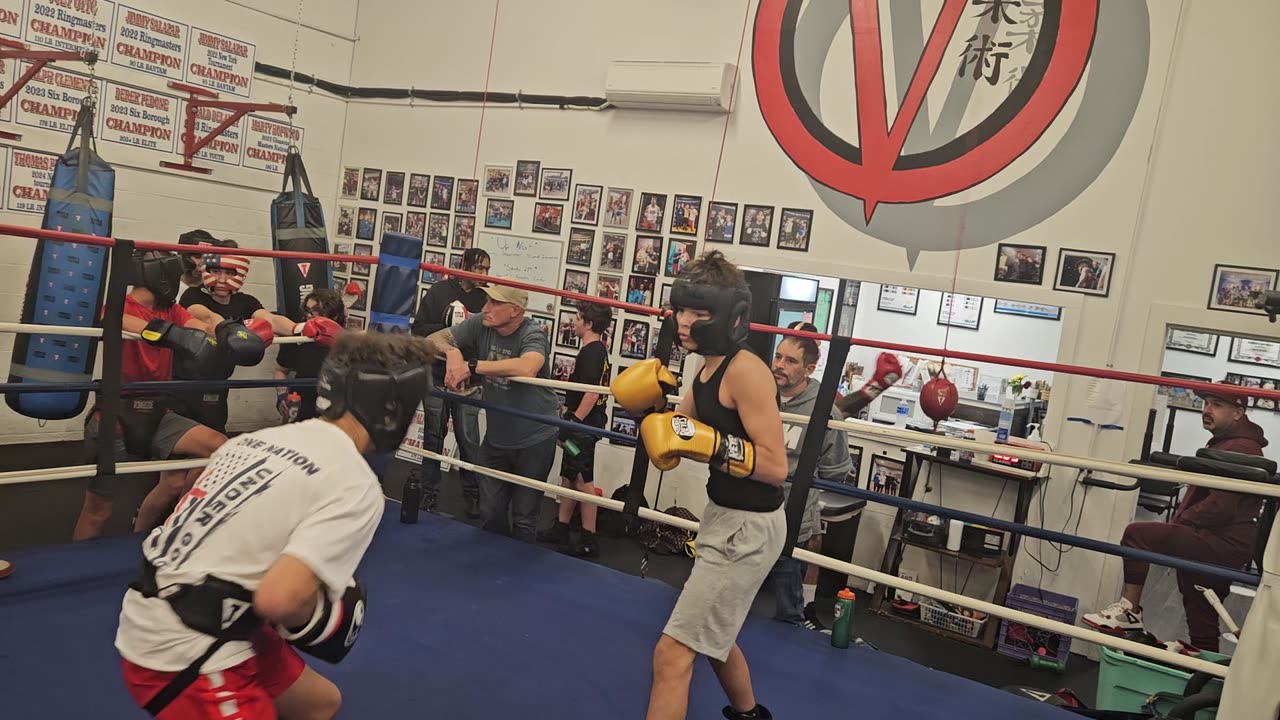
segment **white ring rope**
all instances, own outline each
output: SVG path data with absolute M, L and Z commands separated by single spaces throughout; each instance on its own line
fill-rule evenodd
M 860 437 L 878 440 L 886 440 L 901 446 L 925 445 L 990 454 L 1004 454 L 1015 453 L 1019 458 L 1048 464 L 1095 471 L 1132 478 L 1150 479 L 1260 496 L 1280 498 L 1280 485 L 1227 478 L 1177 469 L 1126 463 L 1069 455 L 1013 445 L 1000 445 L 894 428 L 864 421 L 845 421 L 829 420 L 826 427 L 841 429 Z M 609 387 L 589 385 L 537 378 L 511 377 L 511 381 L 554 388 L 613 395 Z M 805 425 L 810 423 L 810 417 L 788 413 L 779 413 L 784 421 Z M 682 398 L 678 396 L 667 396 L 671 403 L 678 404 Z
M 0 322 L 0 332 L 90 337 L 101 337 L 103 333 L 102 327 L 80 327 L 8 322 Z M 293 344 L 314 342 L 312 338 L 301 336 L 276 336 L 272 344 Z M 125 331 L 121 333 L 125 339 L 136 340 L 141 339 L 138 334 Z
M 799 548 L 792 550 L 793 558 L 840 573 L 857 577 L 890 587 L 915 593 L 1005 619 L 1046 630 L 1077 639 L 1121 650 L 1131 654 L 1224 678 L 1228 671 L 1227 667 L 1054 620 L 1045 618 L 886 574 Z M 533 489 L 619 511 L 625 507 L 622 501 L 604 498 L 500 470 L 492 469 L 430 451 L 405 446 L 400 448 L 430 460 L 437 461 Z M 687 530 L 697 532 L 699 524 L 644 507 L 637 509 L 640 517 Z
M 94 477 L 98 475 L 96 465 L 78 465 L 34 470 L 9 471 L 0 473 L 0 485 L 6 485 L 69 479 Z M 207 458 L 158 461 L 125 462 L 116 464 L 116 475 L 136 474 L 203 467 L 211 461 Z

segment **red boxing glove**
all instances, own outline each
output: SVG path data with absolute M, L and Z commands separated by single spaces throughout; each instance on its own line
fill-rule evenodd
M 887 352 L 882 352 L 877 359 L 875 374 L 863 387 L 838 401 L 836 406 L 846 418 L 855 415 L 868 405 L 885 390 L 892 386 L 902 378 L 902 368 L 896 356 Z
M 247 329 L 258 337 L 262 342 L 264 346 L 273 344 L 275 336 L 274 328 L 272 324 L 269 320 L 258 318 L 251 318 L 243 323 Z
M 301 335 L 312 339 L 321 346 L 327 348 L 333 345 L 337 337 L 343 330 L 342 326 L 327 317 L 315 317 L 297 325 L 294 330 L 294 335 Z

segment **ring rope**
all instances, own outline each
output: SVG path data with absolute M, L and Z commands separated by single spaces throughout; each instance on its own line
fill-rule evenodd
M 1129 653 L 1222 678 L 1227 677 L 1227 667 L 1054 620 L 1045 618 L 886 574 L 799 548 L 794 548 L 791 557 L 840 573 L 857 577 L 890 587 L 923 595 L 956 605 L 980 611 L 992 616 L 1047 630 L 1077 639 L 1122 650 Z M 407 451 L 433 461 L 437 461 L 533 489 L 618 511 L 623 510 L 624 502 L 593 495 L 511 473 L 486 467 L 419 448 L 405 447 Z M 697 532 L 700 524 L 647 508 L 640 507 L 640 517 L 687 530 Z
M 38 470 L 27 470 L 0 472 L 0 485 L 22 484 L 28 482 L 40 482 L 58 480 L 96 477 L 98 473 L 96 465 L 78 465 Z M 128 462 L 116 464 L 116 475 L 136 474 L 203 467 L 211 461 L 207 458 L 195 459 Z
M 0 322 L 0 332 L 25 333 L 91 337 L 101 337 L 103 333 L 102 327 L 85 327 L 6 322 Z M 315 342 L 312 338 L 301 336 L 276 336 L 272 344 L 297 344 Z M 141 339 L 139 334 L 123 331 L 122 335 L 125 339 L 134 340 Z

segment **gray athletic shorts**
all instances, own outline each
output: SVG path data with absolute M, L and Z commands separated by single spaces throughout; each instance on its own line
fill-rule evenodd
M 115 433 L 114 444 L 114 455 L 116 462 L 155 460 L 165 460 L 170 458 L 179 440 L 188 432 L 200 424 L 193 420 L 173 412 L 167 412 L 160 419 L 149 444 L 149 457 L 142 457 L 129 452 L 120 433 Z M 97 453 L 99 434 L 99 417 L 95 412 L 85 424 L 84 445 L 90 463 L 94 462 Z M 110 499 L 114 494 L 114 487 L 104 478 L 97 476 L 90 479 L 88 490 L 96 495 Z
M 730 509 L 708 501 L 696 540 L 696 557 L 692 571 L 677 601 L 664 633 L 698 653 L 720 661 L 727 659 L 759 589 L 778 558 L 785 543 L 787 526 L 784 508 L 766 513 Z

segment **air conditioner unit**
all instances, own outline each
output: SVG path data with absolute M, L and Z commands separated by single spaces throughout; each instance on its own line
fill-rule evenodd
M 616 61 L 611 63 L 607 75 L 605 96 L 609 103 L 620 108 L 698 111 L 723 113 L 729 110 L 734 84 L 736 65 L 728 63 L 638 61 Z

